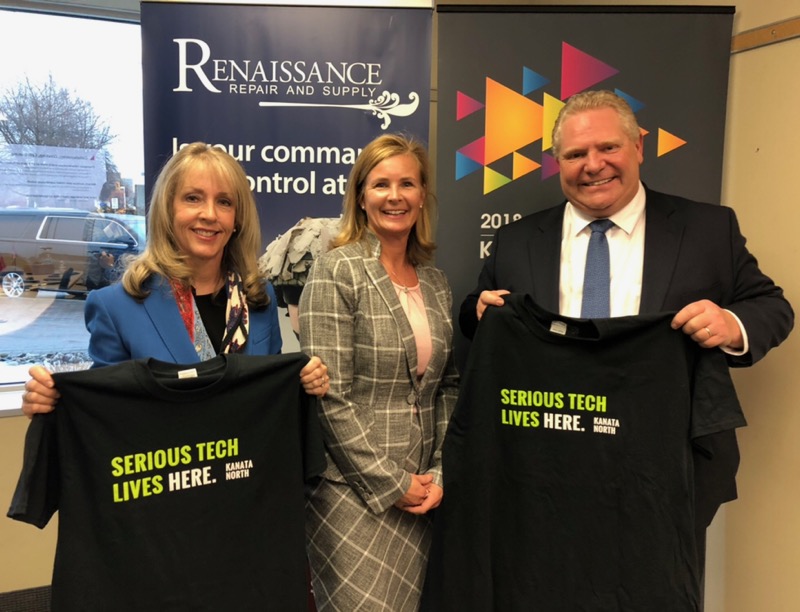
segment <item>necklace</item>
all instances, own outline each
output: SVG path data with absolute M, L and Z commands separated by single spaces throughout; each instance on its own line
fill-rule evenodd
M 382 262 L 385 267 L 389 273 L 391 277 L 393 277 L 395 282 L 401 287 L 404 293 L 408 293 L 409 288 L 406 284 L 402 282 L 398 276 L 394 271 L 386 262 Z

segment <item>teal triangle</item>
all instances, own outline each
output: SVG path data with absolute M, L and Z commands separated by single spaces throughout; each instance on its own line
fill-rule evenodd
M 527 95 L 536 90 L 550 83 L 550 80 L 526 67 L 523 67 L 523 87 L 522 94 Z
M 468 175 L 475 172 L 483 167 L 483 166 L 462 154 L 463 153 L 456 152 L 456 180 L 459 180 Z
M 636 113 L 640 110 L 645 107 L 644 103 L 640 101 L 626 93 L 618 89 L 615 89 L 615 93 L 619 96 L 626 100 L 629 105 L 634 113 Z

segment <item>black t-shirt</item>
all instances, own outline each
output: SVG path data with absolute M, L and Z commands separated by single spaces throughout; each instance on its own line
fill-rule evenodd
M 299 372 L 308 359 L 300 353 L 269 356 L 222 355 L 195 365 L 174 365 L 150 359 L 54 376 L 62 397 L 54 413 L 34 417 L 27 433 L 23 469 L 8 516 L 43 527 L 58 508 L 59 529 L 52 590 L 53 610 L 307 610 L 306 560 L 304 550 L 304 481 L 326 467 L 315 404 L 299 385 Z
M 503 307 L 487 309 L 475 335 L 456 407 L 443 445 L 444 500 L 438 511 L 422 609 L 434 611 L 616 611 L 693 611 L 699 608 L 699 570 L 695 546 L 692 441 L 745 423 L 721 352 L 701 349 L 681 332 L 670 329 L 671 313 L 588 321 L 564 318 L 539 309 L 527 295 L 509 295 Z

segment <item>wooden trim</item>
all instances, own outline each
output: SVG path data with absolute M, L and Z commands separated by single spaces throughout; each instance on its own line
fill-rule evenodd
M 800 16 L 745 31 L 732 37 L 731 54 L 737 53 L 776 43 L 795 38 L 800 37 Z

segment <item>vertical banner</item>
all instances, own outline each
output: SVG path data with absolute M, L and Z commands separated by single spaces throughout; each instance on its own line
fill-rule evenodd
M 733 7 L 504 7 L 438 7 L 438 12 L 438 40 L 437 193 L 440 204 L 437 263 L 446 271 L 452 285 L 456 312 L 464 296 L 475 287 L 482 260 L 489 254 L 495 229 L 524 215 L 563 203 L 557 166 L 551 154 L 551 130 L 559 110 L 572 94 L 591 89 L 613 90 L 629 102 L 644 133 L 644 159 L 641 178 L 650 188 L 716 204 L 720 196 L 731 32 Z
M 145 156 L 145 174 L 148 193 L 162 164 L 181 146 L 197 140 L 224 147 L 245 166 L 259 207 L 265 245 L 304 217 L 338 217 L 347 176 L 360 148 L 382 132 L 404 132 L 428 141 L 429 119 L 432 9 L 428 8 L 357 8 L 143 2 L 141 8 L 143 51 Z

